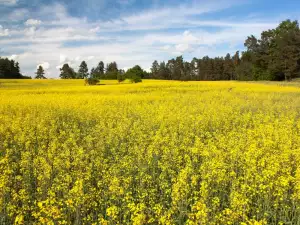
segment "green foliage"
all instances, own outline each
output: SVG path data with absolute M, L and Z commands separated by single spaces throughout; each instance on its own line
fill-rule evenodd
M 109 71 L 105 73 L 102 77 L 102 79 L 109 80 L 117 80 L 118 72 L 119 71 Z
M 99 79 L 90 77 L 91 78 L 85 78 L 85 85 L 96 85 L 101 82 L 100 81 Z
M 142 78 L 139 76 L 133 73 L 128 73 L 129 78 L 132 83 L 137 83 L 142 82 Z
M 126 80 L 125 74 L 119 73 L 118 72 L 117 79 L 119 83 L 120 83 Z
M 37 70 L 35 79 L 46 79 L 45 75 L 44 77 L 45 73 L 45 72 L 42 66 L 40 65 Z
M 80 66 L 77 74 L 77 78 L 82 79 L 84 79 L 88 77 L 89 76 L 88 69 L 87 65 L 85 61 L 82 61 L 81 65 Z
M 143 78 L 145 73 L 141 67 L 137 65 L 132 68 L 128 69 L 129 70 L 125 73 L 125 77 L 129 79 L 133 83 L 137 83 L 142 82 L 142 78 Z
M 153 78 L 158 79 L 159 78 L 159 74 L 158 76 L 160 69 L 160 65 L 159 65 L 157 60 L 155 60 L 152 65 L 151 72 L 153 74 Z
M 7 58 L 1 58 L 0 56 L 0 79 L 22 79 L 27 78 L 23 76 L 20 71 L 19 63 L 14 61 L 15 60 L 10 60 Z
M 244 44 L 248 51 L 241 53 L 237 52 L 232 56 L 228 54 L 224 57 L 220 57 L 210 58 L 206 56 L 201 59 L 194 58 L 191 62 L 184 62 L 182 56 L 169 60 L 166 65 L 163 61 L 160 65 L 155 59 L 152 65 L 150 78 L 156 79 L 177 80 L 274 80 L 289 80 L 300 77 L 300 33 L 298 21 L 285 20 L 277 28 L 270 30 L 261 32 L 261 38 L 259 39 L 252 35 L 248 37 Z
M 98 79 L 103 78 L 104 72 L 104 65 L 103 61 L 100 61 L 97 66 L 96 68 L 92 68 L 91 73 L 91 77 L 96 78 Z
M 118 72 L 119 72 L 117 63 L 116 62 L 112 62 L 108 64 L 107 63 L 105 72 L 101 78 L 101 79 L 116 80 L 117 80 Z
M 62 68 L 59 70 L 61 71 L 60 76 L 61 79 L 76 79 L 77 76 L 75 72 L 68 64 L 64 64 Z
M 21 75 L 23 76 L 19 79 L 32 79 L 32 77 L 28 76 Z
M 256 80 L 284 80 L 282 79 L 289 80 L 293 78 L 299 77 L 300 67 L 300 31 L 298 22 L 294 21 L 286 20 L 281 23 L 277 28 L 270 30 L 262 32 L 260 40 L 253 36 L 248 37 L 245 43 L 248 52 L 252 54 L 252 62 L 255 68 L 254 75 Z
M 253 75 L 253 66 L 251 62 L 244 61 L 246 62 L 242 62 L 238 67 L 237 65 L 236 72 L 236 79 L 239 80 L 247 81 L 254 80 Z

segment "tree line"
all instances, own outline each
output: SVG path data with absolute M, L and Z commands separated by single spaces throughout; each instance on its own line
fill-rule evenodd
M 108 63 L 105 68 L 102 60 L 96 67 L 91 69 L 90 77 L 101 79 L 118 79 L 119 81 L 132 77 L 140 79 L 154 79 L 194 81 L 209 80 L 269 80 L 273 81 L 288 80 L 295 78 L 300 77 L 300 31 L 298 21 L 287 20 L 282 22 L 274 29 L 262 32 L 260 38 L 251 35 L 246 39 L 244 45 L 247 51 L 241 52 L 237 51 L 233 56 L 228 53 L 225 57 L 219 57 L 211 58 L 207 56 L 200 58 L 194 58 L 189 62 L 184 60 L 182 56 L 179 56 L 166 62 L 159 62 L 155 60 L 152 65 L 150 74 L 143 70 L 139 65 L 129 69 L 125 74 L 125 70 L 119 70 L 116 62 Z M 81 64 L 77 74 L 67 63 L 62 67 L 60 76 L 62 79 L 71 78 L 85 78 L 89 76 L 88 69 L 84 60 Z
M 211 58 L 207 56 L 200 58 L 194 58 L 190 62 L 184 61 L 182 56 L 179 56 L 166 62 L 159 62 L 155 60 L 152 65 L 150 74 L 137 65 L 125 72 L 123 69 L 119 69 L 116 62 L 112 62 L 105 65 L 103 61 L 100 61 L 97 66 L 92 68 L 89 73 L 88 64 L 84 61 L 81 63 L 77 72 L 68 64 L 64 64 L 60 70 L 60 78 L 63 79 L 116 79 L 120 82 L 126 79 L 131 79 L 136 81 L 144 79 L 185 80 L 183 81 L 193 80 L 197 81 L 204 80 L 271 80 L 275 81 L 286 80 L 290 80 L 300 76 L 300 31 L 298 21 L 287 20 L 282 22 L 274 29 L 262 32 L 260 38 L 251 35 L 246 39 L 244 45 L 247 51 L 241 52 L 237 51 L 233 56 L 228 53 L 225 57 L 219 57 Z M 19 64 L 11 60 L 0 58 L 0 78 L 27 78 L 21 75 Z M 42 66 L 38 66 L 35 79 L 45 79 L 45 72 Z
M 103 61 L 100 61 L 96 67 L 93 67 L 89 74 L 88 64 L 84 61 L 82 61 L 77 72 L 67 64 L 64 64 L 60 70 L 60 79 L 92 79 L 93 81 L 102 79 L 107 80 L 118 80 L 120 83 L 126 79 L 130 79 L 134 82 L 140 82 L 141 79 L 150 78 L 150 75 L 145 71 L 138 65 L 134 66 L 134 67 L 126 71 L 123 69 L 119 69 L 117 63 L 115 62 L 108 63 L 105 68 Z
M 20 68 L 19 63 L 14 61 L 15 60 L 10 60 L 7 58 L 1 58 L 0 56 L 0 79 L 27 79 L 31 77 L 29 77 L 23 76 L 20 71 Z
M 151 72 L 151 78 L 157 79 L 178 80 L 272 80 L 276 81 L 285 80 L 290 80 L 300 76 L 300 31 L 298 21 L 285 20 L 277 28 L 262 32 L 260 39 L 252 35 L 247 38 L 244 44 L 247 50 L 241 53 L 238 50 L 232 57 L 229 53 L 224 57 L 219 57 L 211 58 L 206 56 L 200 59 L 195 58 L 190 62 L 184 61 L 182 56 L 172 59 L 167 62 L 161 62 L 159 63 L 155 60 L 152 65 Z

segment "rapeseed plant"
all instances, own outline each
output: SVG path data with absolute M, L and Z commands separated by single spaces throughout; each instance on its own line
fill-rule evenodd
M 247 225 L 282 224 L 300 224 L 300 90 L 298 86 L 284 86 L 273 83 L 205 82 L 148 81 L 138 84 L 113 85 L 117 82 L 107 81 L 107 85 L 87 87 L 79 80 L 47 81 L 24 80 L 20 81 L 3 81 L 0 90 L 0 224 L 238 224 Z

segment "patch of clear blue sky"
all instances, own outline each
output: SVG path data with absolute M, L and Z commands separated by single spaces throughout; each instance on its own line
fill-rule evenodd
M 247 16 L 254 16 L 258 15 L 262 16 L 266 18 L 272 19 L 273 16 L 277 16 L 282 14 L 286 14 L 287 16 L 291 13 L 299 13 L 299 0 L 284 0 L 286 1 L 278 0 L 253 0 L 249 1 L 244 1 L 244 4 L 240 4 L 233 7 L 231 7 L 215 14 L 207 15 L 206 19 L 209 18 L 215 19 L 219 17 L 220 18 L 228 17 L 228 18 L 232 17 L 233 19 L 236 18 L 244 18 Z

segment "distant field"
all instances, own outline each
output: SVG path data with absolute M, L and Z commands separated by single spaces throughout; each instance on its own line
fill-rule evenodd
M 0 224 L 245 224 L 300 224 L 300 83 L 296 81 L 291 83 L 269 82 L 184 82 L 147 80 L 137 84 L 119 84 L 115 81 L 101 81 L 102 85 L 84 86 L 83 80 L 0 80 Z

